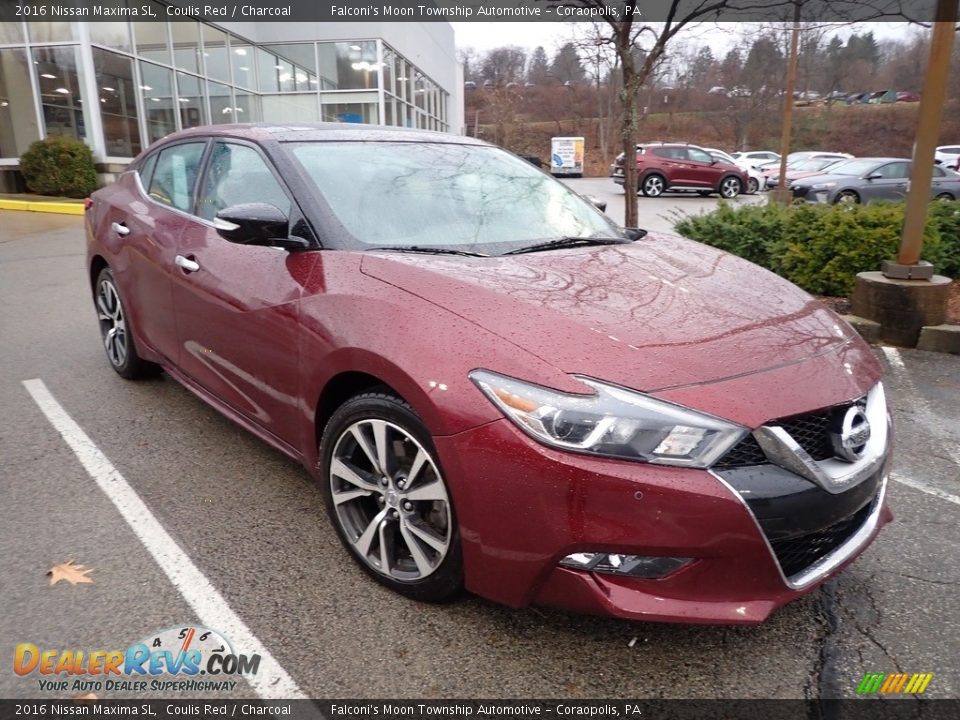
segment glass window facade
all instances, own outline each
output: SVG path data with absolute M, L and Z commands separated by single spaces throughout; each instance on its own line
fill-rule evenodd
M 10 49 L 0 49 L 0 157 L 18 157 L 27 150 L 30 144 L 40 138 L 41 132 L 38 126 L 36 110 L 31 100 L 32 95 L 27 52 L 20 47 Z
M 449 94 L 403 55 L 380 40 L 256 43 L 211 24 L 184 17 L 175 21 L 70 23 L 66 22 L 0 22 L 0 161 L 15 161 L 35 139 L 49 135 L 73 136 L 90 144 L 98 161 L 132 159 L 146 146 L 175 131 L 208 123 L 316 121 L 381 124 L 447 130 Z M 138 4 L 151 5 L 157 17 L 166 17 L 166 5 L 156 0 L 138 0 Z

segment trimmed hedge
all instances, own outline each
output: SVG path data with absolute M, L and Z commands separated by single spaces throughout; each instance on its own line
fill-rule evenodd
M 896 258 L 904 215 L 904 203 L 879 203 L 867 205 L 820 205 L 801 203 L 785 207 L 774 203 L 736 207 L 723 202 L 717 210 L 708 214 L 686 217 L 676 224 L 675 229 L 686 237 L 727 251 L 770 269 L 816 295 L 842 296 L 852 293 L 857 272 L 879 270 L 882 260 Z M 937 202 L 931 204 L 924 233 L 924 257 L 936 266 L 937 272 L 955 277 L 960 273 L 960 202 Z
M 79 198 L 86 197 L 96 189 L 97 180 L 92 152 L 85 143 L 72 138 L 53 136 L 33 143 L 20 159 L 20 169 L 29 190 L 35 194 Z

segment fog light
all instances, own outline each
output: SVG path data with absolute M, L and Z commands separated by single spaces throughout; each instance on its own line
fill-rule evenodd
M 645 578 L 659 578 L 669 574 L 692 561 L 690 558 L 654 557 L 619 554 L 593 553 L 575 553 L 566 557 L 560 562 L 560 566 L 578 570 Z

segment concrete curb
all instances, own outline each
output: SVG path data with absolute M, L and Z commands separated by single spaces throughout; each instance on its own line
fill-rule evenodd
M 37 212 L 62 214 L 73 215 L 84 215 L 84 204 L 82 201 L 74 202 L 52 201 L 33 201 L 0 199 L 0 210 L 28 211 Z

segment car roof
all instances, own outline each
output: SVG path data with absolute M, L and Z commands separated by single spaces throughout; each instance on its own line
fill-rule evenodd
M 274 140 L 280 142 L 341 141 L 404 142 L 434 142 L 473 145 L 489 144 L 473 138 L 445 133 L 388 126 L 332 122 L 307 122 L 303 123 L 250 123 L 201 126 L 170 134 L 167 139 L 176 139 L 197 136 L 213 136 L 246 137 L 252 140 Z

